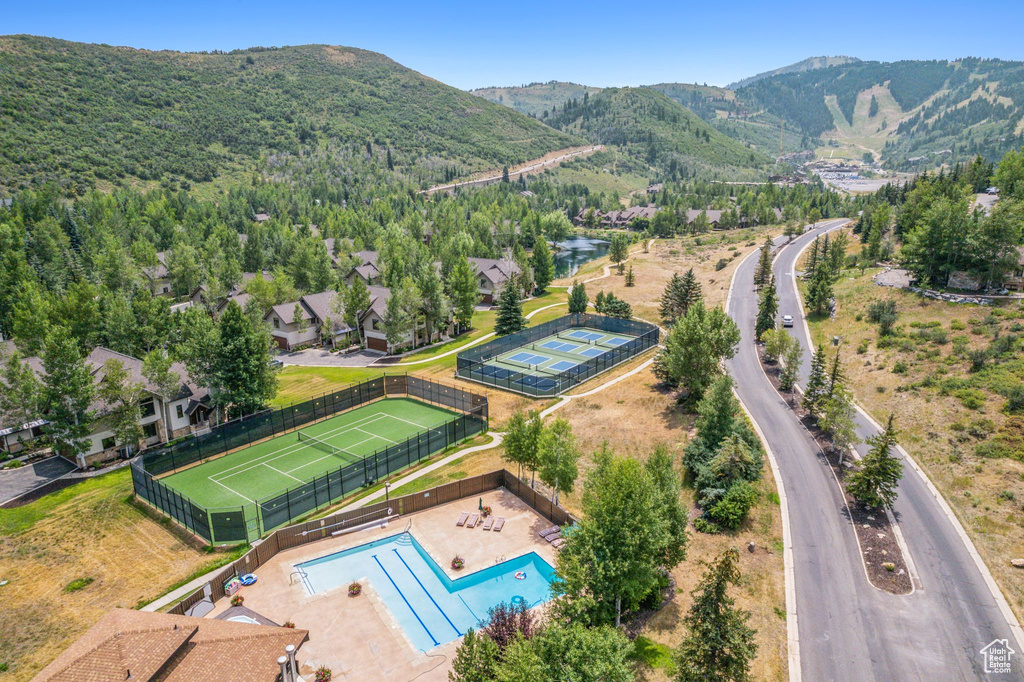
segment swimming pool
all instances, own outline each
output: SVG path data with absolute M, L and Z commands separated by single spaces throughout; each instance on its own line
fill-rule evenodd
M 451 580 L 409 532 L 405 532 L 297 565 L 304 572 L 303 579 L 308 594 L 314 594 L 340 587 L 358 579 L 367 578 L 416 648 L 426 651 L 464 635 L 468 628 L 478 628 L 486 622 L 488 609 L 502 602 L 515 603 L 524 602 L 530 607 L 550 600 L 550 583 L 554 576 L 554 569 L 536 553 L 530 553 Z

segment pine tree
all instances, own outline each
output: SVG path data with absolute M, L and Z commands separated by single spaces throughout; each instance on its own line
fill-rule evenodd
M 757 287 L 761 287 L 767 284 L 772 275 L 772 265 L 771 252 L 773 244 L 769 235 L 765 241 L 761 248 L 758 264 L 754 276 L 754 282 Z
M 760 341 L 765 332 L 775 328 L 775 323 L 778 310 L 778 299 L 776 291 L 774 276 L 769 271 L 767 280 L 761 291 L 760 295 L 758 311 L 755 328 L 755 338 Z
M 596 312 L 600 314 L 604 314 L 606 296 L 605 292 L 601 291 L 596 296 L 594 301 L 594 305 Z
M 702 299 L 701 286 L 697 280 L 691 268 L 681 277 L 675 272 L 666 287 L 661 299 L 660 315 L 667 326 L 671 326 L 687 313 L 690 307 Z
M 626 274 L 625 283 L 625 287 L 631 287 L 635 286 L 635 277 L 634 272 L 632 264 Z
M 815 315 L 823 315 L 830 309 L 833 292 L 833 276 L 825 261 L 821 260 L 816 266 L 807 288 L 807 306 Z
M 860 462 L 857 468 L 847 479 L 847 490 L 857 501 L 866 506 L 875 508 L 884 507 L 892 508 L 897 498 L 897 486 L 902 474 L 902 462 L 891 454 L 896 444 L 897 433 L 893 423 L 893 416 L 890 415 L 885 429 L 880 433 L 867 439 L 867 443 L 871 446 L 869 451 Z
M 386 152 L 386 163 L 388 170 L 393 171 L 394 169 L 394 165 L 392 155 L 390 148 Z
M 496 336 L 504 336 L 521 330 L 526 327 L 527 322 L 522 312 L 522 303 L 520 297 L 520 286 L 517 277 L 513 275 L 506 283 L 499 296 L 497 317 L 495 329 Z
M 700 583 L 692 592 L 693 604 L 683 620 L 688 632 L 679 648 L 676 679 L 680 682 L 703 682 L 707 680 L 725 680 L 738 682 L 750 679 L 749 666 L 757 651 L 757 645 L 754 641 L 755 630 L 746 625 L 751 614 L 734 607 L 735 602 L 727 593 L 728 584 L 737 585 L 740 579 L 738 551 L 734 548 L 726 551 L 710 564 Z
M 690 307 L 703 301 L 703 297 L 701 284 L 697 280 L 692 268 L 691 268 L 684 274 L 679 301 L 680 316 L 685 316 L 688 312 Z
M 806 276 L 812 276 L 817 268 L 817 265 L 820 259 L 820 237 L 816 237 L 813 241 L 809 248 L 804 270 Z
M 554 265 L 552 253 L 545 239 L 541 238 L 536 240 L 531 260 L 536 290 L 543 293 L 554 278 Z
M 510 181 L 508 165 L 505 166 L 503 166 L 502 173 L 502 177 L 501 182 L 507 185 Z
M 805 389 L 802 404 L 804 408 L 813 415 L 817 414 L 818 407 L 827 394 L 828 386 L 828 379 L 826 375 L 826 362 L 825 349 L 823 345 L 819 345 L 812 359 L 810 372 Z
M 574 280 L 569 296 L 568 305 L 570 314 L 581 314 L 587 312 L 588 302 L 588 297 L 586 292 L 585 285 Z
M 666 286 L 661 298 L 660 315 L 665 324 L 669 326 L 673 325 L 681 315 L 679 309 L 679 303 L 682 293 L 683 280 L 677 272 L 672 275 Z
M 845 377 L 842 370 L 839 350 L 837 349 L 829 370 L 828 387 L 826 393 L 826 398 L 831 398 L 837 392 L 843 389 Z

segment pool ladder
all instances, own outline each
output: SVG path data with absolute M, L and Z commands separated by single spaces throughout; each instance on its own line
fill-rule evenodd
M 494 564 L 498 564 L 506 561 L 506 556 L 504 555 L 499 556 L 501 557 L 497 556 L 494 559 Z
M 294 578 L 297 574 L 299 576 L 300 580 L 304 580 L 308 578 L 307 574 L 302 568 L 297 568 L 292 571 L 289 577 L 289 584 L 291 585 L 295 583 Z

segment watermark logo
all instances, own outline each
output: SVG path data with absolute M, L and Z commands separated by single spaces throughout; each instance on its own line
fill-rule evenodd
M 1007 639 L 996 639 L 980 650 L 984 663 L 984 672 L 987 674 L 1007 674 L 1012 672 L 1011 656 L 1016 652 L 1010 648 Z

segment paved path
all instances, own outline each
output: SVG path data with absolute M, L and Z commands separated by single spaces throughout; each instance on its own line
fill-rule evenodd
M 603 149 L 603 145 L 595 145 L 590 147 L 564 153 L 550 159 L 533 161 L 524 166 L 509 171 L 509 179 L 516 179 L 521 175 L 556 166 L 565 161 L 581 155 L 586 155 Z M 424 191 L 429 194 L 439 191 L 451 190 L 459 187 L 492 184 L 502 180 L 501 172 L 482 178 L 467 181 L 435 186 Z
M 893 596 L 875 589 L 867 580 L 853 528 L 846 514 L 845 504 L 830 469 L 820 456 L 817 445 L 763 374 L 753 342 L 753 327 L 758 298 L 752 287 L 757 257 L 747 257 L 736 270 L 728 310 L 740 326 L 742 338 L 736 357 L 727 363 L 738 384 L 737 393 L 766 438 L 780 469 L 780 486 L 786 496 L 791 535 L 800 668 L 790 674 L 813 682 L 832 680 L 928 680 L 1023 679 L 1016 660 L 1013 675 L 984 675 L 979 650 L 996 638 L 1008 638 L 1017 651 L 1024 651 L 1015 638 L 1019 628 L 1012 627 L 973 557 L 969 546 L 920 475 L 908 466 L 901 484 L 896 511 L 920 580 L 918 589 L 909 596 Z M 819 233 L 840 227 L 844 221 L 826 221 L 782 249 L 775 266 L 780 298 L 780 314 L 790 314 L 799 320 L 795 335 L 806 345 L 802 313 L 791 274 L 797 253 Z M 858 427 L 864 434 L 866 425 L 859 420 Z
M 12 502 L 28 493 L 68 474 L 78 468 L 72 463 L 60 456 L 53 456 L 18 468 L 0 470 L 0 505 Z

